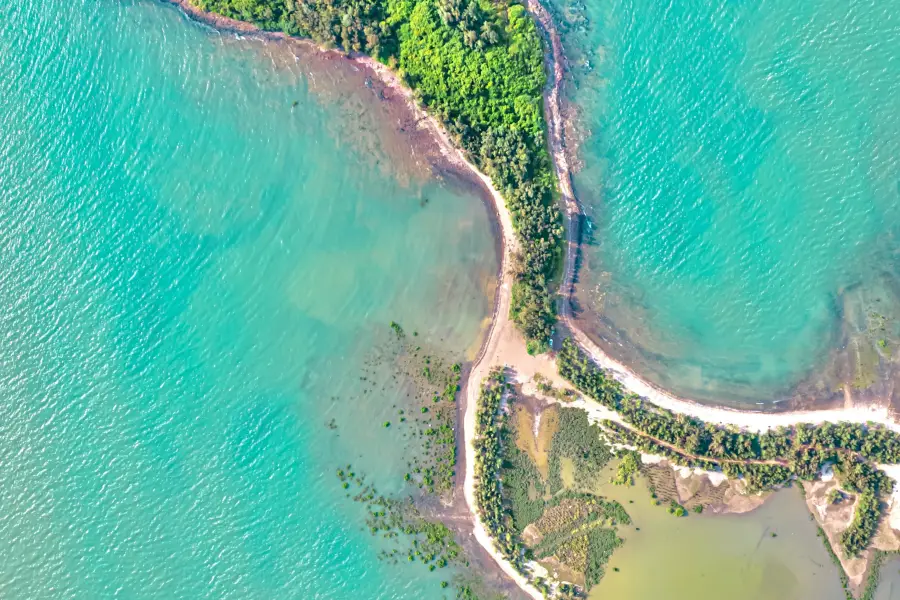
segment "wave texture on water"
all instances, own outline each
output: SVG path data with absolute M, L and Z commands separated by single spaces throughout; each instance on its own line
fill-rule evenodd
M 292 47 L 216 33 L 162 3 L 125 0 L 58 2 L 0 0 L 0 297 L 0 595 L 4 598 L 437 598 L 442 574 L 378 561 L 379 541 L 364 530 L 360 507 L 347 499 L 334 475 L 336 466 L 351 463 L 387 492 L 400 491 L 408 448 L 379 424 L 397 414 L 408 390 L 378 351 L 397 319 L 425 343 L 461 356 L 475 339 L 491 305 L 487 291 L 498 264 L 487 214 L 479 198 L 434 176 L 424 157 L 411 151 L 392 110 L 350 68 L 296 55 Z
M 900 346 L 900 284 L 897 271 L 900 220 L 900 16 L 884 1 L 807 3 L 772 0 L 751 4 L 622 0 L 610 3 L 557 1 L 555 7 L 567 29 L 566 42 L 576 81 L 571 95 L 585 131 L 580 147 L 581 170 L 574 183 L 591 220 L 579 290 L 582 323 L 612 354 L 681 396 L 745 406 L 789 398 L 829 398 L 842 382 L 855 391 L 891 396 Z

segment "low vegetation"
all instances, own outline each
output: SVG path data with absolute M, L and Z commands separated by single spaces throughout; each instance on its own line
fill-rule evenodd
M 585 412 L 579 409 L 563 407 L 559 411 L 559 422 L 557 430 L 553 437 L 548 458 L 549 473 L 548 484 L 551 493 L 555 494 L 563 488 L 561 472 L 561 459 L 565 458 L 573 461 L 575 482 L 579 487 L 586 488 L 596 482 L 600 472 L 613 456 L 608 445 L 602 438 L 603 430 L 598 426 L 590 423 Z
M 590 494 L 582 494 L 570 491 L 565 491 L 548 501 L 539 519 L 533 523 L 542 536 L 540 541 L 531 548 L 531 552 L 535 558 L 541 559 L 556 555 L 563 563 L 571 566 L 579 571 L 584 571 L 588 556 L 584 555 L 572 560 L 559 556 L 559 550 L 567 546 L 571 541 L 580 539 L 597 527 L 606 526 L 613 527 L 618 524 L 628 525 L 632 522 L 624 508 L 617 501 L 608 501 Z
M 641 461 L 639 453 L 632 451 L 625 451 L 620 455 L 620 460 L 615 477 L 611 480 L 613 484 L 634 486 L 634 476 L 639 473 Z
M 545 488 L 540 473 L 528 455 L 516 448 L 514 444 L 507 444 L 504 449 L 503 488 L 503 495 L 512 517 L 514 529 L 520 534 L 529 524 L 538 520 L 543 513 L 545 504 L 543 499 Z
M 546 482 L 530 456 L 517 447 L 518 432 L 515 421 L 506 419 L 506 410 L 500 410 L 505 398 L 507 406 L 515 403 L 515 391 L 504 379 L 501 371 L 493 371 L 483 384 L 476 420 L 476 500 L 481 517 L 501 553 L 522 571 L 526 559 L 554 560 L 581 575 L 588 588 L 603 576 L 603 568 L 612 552 L 621 542 L 616 532 L 616 526 L 632 524 L 624 506 L 593 494 L 564 488 L 559 472 L 561 460 L 571 461 L 574 468 L 575 488 L 590 488 L 600 481 L 600 470 L 613 455 L 600 438 L 600 428 L 588 422 L 584 411 L 562 407 L 558 411 L 559 426 L 551 441 L 549 452 L 550 474 Z M 556 590 L 563 597 L 574 597 L 578 589 L 570 582 Z M 544 587 L 547 582 L 533 578 L 533 583 Z
M 617 537 L 614 530 L 598 528 L 590 531 L 587 536 L 588 540 L 588 547 L 587 564 L 585 570 L 585 583 L 587 590 L 599 583 L 605 573 L 605 566 L 615 549 L 622 545 L 622 540 Z
M 573 390 L 567 388 L 563 389 L 555 388 L 550 380 L 539 373 L 536 373 L 533 378 L 538 391 L 545 395 L 556 399 L 562 402 L 570 402 L 575 399 L 576 395 Z

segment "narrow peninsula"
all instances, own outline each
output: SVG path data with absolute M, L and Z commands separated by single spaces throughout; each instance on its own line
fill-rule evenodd
M 900 428 L 886 407 L 848 407 L 838 410 L 768 414 L 713 407 L 673 397 L 607 356 L 576 326 L 571 301 L 579 253 L 581 212 L 573 190 L 565 140 L 565 115 L 561 99 L 566 67 L 562 44 L 549 13 L 537 0 L 518 2 L 479 0 L 349 0 L 341 2 L 278 0 L 175 0 L 187 13 L 216 27 L 274 37 L 301 38 L 327 52 L 339 52 L 367 66 L 402 93 L 443 144 L 446 156 L 475 174 L 490 191 L 502 235 L 502 259 L 492 321 L 478 354 L 463 378 L 460 404 L 464 467 L 463 494 L 474 521 L 474 535 L 502 569 L 530 597 L 580 598 L 604 576 L 607 562 L 621 542 L 620 528 L 633 526 L 626 507 L 597 493 L 594 484 L 604 476 L 628 486 L 641 471 L 652 481 L 651 498 L 678 518 L 693 512 L 745 512 L 759 506 L 773 489 L 800 485 L 832 557 L 840 565 L 848 598 L 860 597 L 876 578 L 881 553 L 900 550 L 900 506 L 894 479 L 900 462 Z M 530 403 L 540 407 L 520 419 L 517 407 Z M 539 415 L 550 406 L 553 418 Z

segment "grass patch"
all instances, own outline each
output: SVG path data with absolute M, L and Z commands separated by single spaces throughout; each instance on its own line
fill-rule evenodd
M 613 456 L 607 444 L 601 439 L 602 429 L 598 426 L 589 423 L 585 410 L 563 407 L 559 411 L 559 421 L 557 430 L 553 438 L 549 454 L 549 479 L 548 483 L 551 493 L 557 493 L 565 487 L 575 487 L 582 490 L 591 489 L 603 468 Z M 574 469 L 574 482 L 572 486 L 565 486 L 562 477 L 561 458 L 571 459 Z

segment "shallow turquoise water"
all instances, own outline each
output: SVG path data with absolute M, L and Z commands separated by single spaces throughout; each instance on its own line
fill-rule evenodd
M 459 357 L 474 342 L 490 307 L 485 288 L 497 265 L 487 213 L 479 199 L 422 174 L 383 148 L 378 121 L 386 119 L 358 78 L 342 81 L 339 71 L 313 72 L 284 49 L 215 34 L 158 2 L 0 0 L 0 450 L 0 595 L 4 598 L 439 598 L 439 576 L 416 566 L 393 567 L 376 560 L 378 549 L 334 476 L 335 466 L 348 463 L 376 477 L 382 490 L 401 490 L 404 446 L 380 426 L 402 394 L 385 369 L 381 388 L 362 397 L 359 373 L 394 320 Z M 334 417 L 337 433 L 323 426 Z
M 593 227 L 580 294 L 598 335 L 605 337 L 611 350 L 656 381 L 682 394 L 715 401 L 769 402 L 829 363 L 832 349 L 846 344 L 849 333 L 869 328 L 872 312 L 888 317 L 887 330 L 877 336 L 896 336 L 898 226 L 900 222 L 900 18 L 894 4 L 882 0 L 807 2 L 788 0 L 732 2 L 625 0 L 555 1 L 565 22 L 576 87 L 572 94 L 586 138 L 580 152 L 586 168 L 576 177 L 577 192 L 588 207 Z

